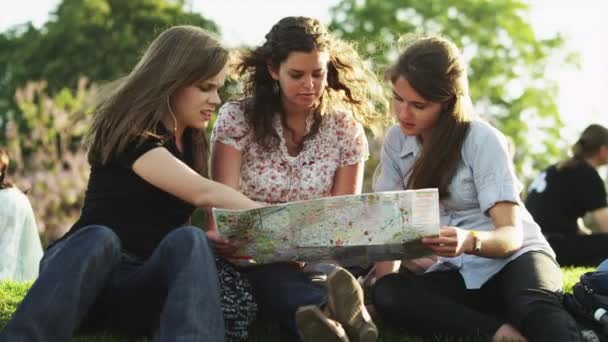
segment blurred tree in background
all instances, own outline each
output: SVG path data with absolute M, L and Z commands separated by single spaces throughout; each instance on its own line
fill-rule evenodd
M 112 80 L 129 72 L 139 59 L 150 42 L 163 30 L 176 24 L 191 24 L 217 33 L 217 26 L 197 13 L 185 11 L 185 1 L 157 0 L 62 0 L 46 25 L 38 29 L 29 24 L 18 26 L 0 34 L 0 145 L 7 146 L 16 166 L 10 174 L 20 188 L 28 190 L 45 245 L 63 234 L 75 221 L 79 215 L 88 179 L 89 169 L 85 151 L 81 147 L 81 141 L 90 123 L 90 111 L 96 92 L 96 83 Z
M 197 13 L 187 12 L 184 7 L 184 1 L 158 0 L 139 0 L 135 1 L 113 0 L 62 0 L 50 19 L 42 28 L 38 29 L 29 24 L 16 27 L 0 34 L 0 145 L 6 140 L 5 129 L 9 118 L 16 119 L 21 132 L 27 132 L 21 126 L 22 118 L 14 99 L 15 90 L 29 81 L 43 80 L 47 83 L 46 90 L 52 97 L 63 88 L 75 89 L 79 78 L 84 75 L 93 82 L 112 80 L 130 71 L 143 53 L 145 48 L 162 30 L 177 24 L 189 24 L 201 27 L 213 32 L 219 31 L 216 24 Z
M 17 167 L 11 174 L 21 188 L 30 188 L 30 197 L 46 242 L 62 234 L 78 216 L 88 178 L 88 164 L 80 143 L 90 120 L 89 111 L 96 89 L 96 84 L 119 77 L 131 70 L 150 41 L 163 30 L 175 24 L 192 24 L 217 33 L 217 26 L 197 13 L 187 12 L 184 0 L 62 0 L 48 22 L 39 29 L 29 24 L 17 26 L 0 34 L 0 145 L 7 145 Z M 511 138 L 517 149 L 515 160 L 520 175 L 526 180 L 533 172 L 560 158 L 569 145 L 558 136 L 562 126 L 556 104 L 557 84 L 546 77 L 550 60 L 558 59 L 556 63 L 572 63 L 572 56 L 568 54 L 559 35 L 545 39 L 537 39 L 530 25 L 528 4 L 522 0 L 454 0 L 450 1 L 406 0 L 396 1 L 374 0 L 341 0 L 332 10 L 331 30 L 357 44 L 362 54 L 370 59 L 370 64 L 380 75 L 388 63 L 394 61 L 399 51 L 398 36 L 407 33 L 439 33 L 453 40 L 462 50 L 469 63 L 469 75 L 472 97 L 480 114 L 494 124 Z M 364 191 L 370 191 L 373 172 L 378 160 L 382 139 L 381 135 L 369 137 L 371 157 L 366 166 Z M 228 83 L 229 93 L 239 89 L 233 83 Z M 539 134 L 532 138 L 531 131 Z
M 24 87 L 17 90 L 15 98 L 22 117 L 22 125 L 27 127 L 28 134 L 19 136 L 16 121 L 10 120 L 7 126 L 7 145 L 10 155 L 14 157 L 16 168 L 12 171 L 18 187 L 27 191 L 30 197 L 44 245 L 61 236 L 78 219 L 89 175 L 89 168 L 85 151 L 80 147 L 82 139 L 90 124 L 90 112 L 97 88 L 84 78 L 80 78 L 76 91 L 65 88 L 52 97 L 46 93 L 46 81 L 28 82 Z M 32 152 L 25 154 L 21 152 L 25 149 Z
M 512 139 L 516 150 L 515 159 L 517 170 L 522 178 L 528 179 L 534 171 L 551 163 L 563 156 L 566 142 L 561 140 L 560 133 L 562 126 L 556 101 L 558 85 L 547 77 L 547 70 L 552 58 L 562 58 L 560 62 L 573 64 L 576 56 L 565 52 L 562 36 L 558 35 L 545 39 L 537 39 L 529 21 L 529 7 L 525 0 L 469 0 L 447 1 L 409 0 L 394 1 L 376 0 L 341 0 L 332 10 L 330 29 L 344 38 L 358 43 L 360 52 L 371 59 L 373 65 L 379 73 L 398 56 L 399 49 L 398 38 L 405 33 L 430 34 L 440 34 L 452 40 L 460 48 L 469 64 L 469 76 L 471 96 L 479 114 L 491 122 Z M 531 138 L 530 130 L 539 127 L 538 136 Z M 367 175 L 377 161 L 371 160 L 368 164 Z M 378 155 L 377 150 L 372 150 L 372 156 Z

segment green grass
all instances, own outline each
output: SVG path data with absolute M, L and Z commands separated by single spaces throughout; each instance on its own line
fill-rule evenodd
M 0 329 L 4 326 L 22 299 L 25 295 L 31 284 L 25 283 L 3 282 L 0 285 Z M 257 342 L 263 342 L 282 341 L 286 339 L 280 336 L 277 326 L 273 324 L 267 324 L 263 322 L 256 322 L 252 328 L 250 341 Z M 383 328 L 381 322 L 379 322 L 380 332 L 380 342 L 418 342 L 423 340 L 421 338 L 400 335 L 395 332 Z M 572 287 L 578 280 L 581 274 L 594 270 L 591 268 L 573 268 L 569 267 L 562 269 L 564 274 L 564 287 L 566 292 L 570 292 Z M 130 340 L 121 337 L 104 334 L 99 334 L 92 336 L 79 336 L 73 339 L 79 342 L 125 342 Z M 435 341 L 455 341 L 448 337 L 438 337 L 433 339 Z M 138 341 L 149 341 L 145 337 Z
M 587 267 L 563 267 L 562 269 L 564 276 L 564 292 L 571 293 L 573 285 L 579 281 L 579 278 L 583 273 L 595 271 L 595 268 Z

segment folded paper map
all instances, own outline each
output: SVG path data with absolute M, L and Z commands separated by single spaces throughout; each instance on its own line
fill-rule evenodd
M 240 247 L 233 259 L 245 261 L 250 260 L 260 263 L 283 261 L 337 261 L 346 264 L 356 264 L 382 260 L 392 260 L 414 258 L 430 254 L 430 250 L 421 245 L 420 239 L 425 236 L 437 235 L 439 230 L 439 203 L 437 189 L 422 189 L 339 196 L 287 203 L 247 210 L 233 210 L 213 208 L 213 214 L 221 236 L 230 240 Z

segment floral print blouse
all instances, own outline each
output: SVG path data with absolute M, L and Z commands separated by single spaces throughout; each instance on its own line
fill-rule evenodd
M 211 139 L 212 143 L 219 142 L 233 147 L 240 151 L 242 155 L 240 190 L 247 196 L 254 200 L 270 203 L 281 203 L 300 200 L 314 199 L 331 195 L 335 173 L 339 168 L 363 162 L 369 157 L 368 143 L 362 126 L 347 112 L 337 111 L 324 116 L 317 133 L 312 138 L 304 140 L 302 150 L 295 156 L 290 155 L 287 149 L 280 117 L 275 115 L 273 125 L 280 139 L 279 147 L 272 150 L 265 149 L 253 140 L 253 132 L 249 125 L 239 102 L 228 102 L 220 108 L 217 121 L 214 126 Z M 311 130 L 313 119 L 311 114 L 307 119 L 306 135 Z

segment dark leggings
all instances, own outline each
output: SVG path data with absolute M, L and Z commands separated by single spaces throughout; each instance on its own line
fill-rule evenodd
M 560 265 L 565 266 L 582 266 L 595 267 L 604 260 L 608 258 L 608 234 L 598 233 L 599 234 L 583 235 L 571 234 L 563 235 L 559 234 L 547 236 L 547 240 L 557 255 L 557 260 Z
M 497 274 L 479 289 L 471 290 L 466 289 L 464 280 L 458 271 L 435 272 L 416 275 L 405 273 L 388 275 L 378 281 L 372 291 L 372 299 L 376 309 L 383 321 L 393 327 L 423 336 L 430 336 L 434 334 L 446 334 L 452 336 L 473 336 L 492 337 L 500 326 L 507 322 L 513 325 L 531 341 L 580 341 L 580 335 L 575 321 L 561 305 L 562 274 L 560 269 L 552 257 L 540 252 L 527 252 L 508 264 Z

